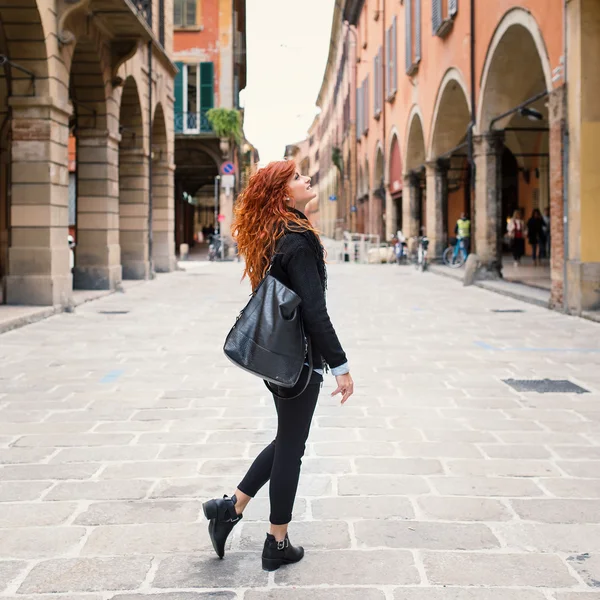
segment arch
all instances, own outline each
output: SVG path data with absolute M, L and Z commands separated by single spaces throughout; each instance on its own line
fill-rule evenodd
M 467 88 L 462 75 L 458 69 L 452 68 L 446 72 L 439 86 L 430 129 L 430 137 L 428 145 L 428 160 L 433 160 L 463 142 L 467 135 L 467 131 L 471 118 L 471 108 Z
M 119 135 L 109 129 L 107 83 L 104 76 L 102 49 L 92 37 L 80 37 L 73 47 L 69 47 L 67 64 L 69 69 L 68 93 L 73 109 L 70 124 L 75 138 L 76 182 L 75 210 L 76 216 L 76 234 L 75 267 L 73 273 L 73 284 L 76 289 L 113 289 L 121 282 L 122 274 L 119 241 L 119 203 L 118 190 L 119 168 L 118 161 Z
M 374 190 L 378 189 L 383 186 L 385 174 L 384 169 L 384 159 L 383 146 L 379 140 L 375 148 L 374 161 L 374 166 L 372 188 Z
M 166 121 L 162 104 L 158 103 L 155 108 L 153 116 L 151 146 L 150 150 L 152 159 L 151 195 L 152 199 L 152 260 L 155 270 L 159 272 L 165 272 L 173 270 L 175 263 L 175 248 L 174 227 L 175 215 L 173 179 L 168 150 L 168 138 Z
M 48 84 L 48 52 L 46 44 L 46 35 L 36 0 L 20 0 L 18 10 L 10 6 L 0 6 L 0 21 L 6 41 L 6 51 L 10 59 L 35 73 L 35 91 L 37 96 L 44 96 L 49 93 Z M 11 76 L 13 80 L 13 95 L 18 96 L 31 96 L 34 91 L 34 84 L 28 75 L 15 69 L 11 69 Z
M 388 168 L 386 172 L 387 184 L 392 194 L 399 193 L 402 189 L 403 184 L 402 179 L 402 160 L 400 150 L 399 138 L 396 132 L 394 132 L 391 138 L 388 159 Z
M 105 70 L 102 63 L 101 53 L 94 41 L 89 38 L 81 38 L 77 41 L 71 57 L 69 74 L 69 98 L 73 105 L 73 114 L 77 124 L 77 129 L 108 129 L 107 108 L 107 89 L 108 83 L 104 76 Z
M 408 125 L 407 129 L 406 150 L 404 154 L 405 158 L 404 167 L 404 174 L 406 175 L 412 170 L 419 167 L 425 163 L 426 157 L 425 140 L 422 113 L 418 107 L 414 106 L 409 115 Z
M 516 106 L 539 92 L 552 89 L 552 76 L 548 52 L 539 26 L 531 13 L 521 8 L 515 8 L 508 11 L 499 23 L 489 46 L 481 78 L 477 120 L 477 131 L 481 133 L 489 129 L 491 120 L 496 116 Z M 544 107 L 543 102 L 534 107 L 538 110 Z M 514 85 L 507 85 L 507 81 L 511 81 Z
M 126 79 L 122 90 L 120 108 L 120 130 L 121 138 L 119 146 L 119 237 L 123 275 L 123 279 L 145 279 L 149 277 L 150 269 L 148 250 L 148 219 L 149 215 L 148 178 L 148 158 L 145 141 L 143 113 L 137 83 L 131 76 Z
M 122 90 L 119 109 L 120 113 L 119 119 L 122 148 L 137 148 L 141 150 L 146 149 L 144 111 L 142 110 L 141 99 L 136 80 L 133 76 L 128 76 L 125 81 Z
M 386 174 L 386 178 L 389 174 L 389 162 L 391 158 L 392 147 L 394 143 L 394 138 L 399 144 L 400 134 L 396 126 L 392 124 L 392 126 L 387 137 L 387 142 L 386 155 L 387 159 Z M 386 180 L 386 184 L 390 182 Z

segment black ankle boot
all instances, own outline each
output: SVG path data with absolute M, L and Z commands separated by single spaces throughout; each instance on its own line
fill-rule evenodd
M 230 499 L 226 495 L 221 499 L 215 499 L 208 501 L 203 504 L 203 509 L 205 517 L 209 520 L 208 532 L 215 551 L 221 560 L 224 557 L 226 540 L 235 525 L 242 519 L 242 515 L 236 513 L 235 506 L 237 499 L 234 494 Z
M 285 539 L 281 542 L 277 542 L 273 535 L 267 533 L 262 555 L 262 569 L 268 571 L 275 571 L 282 565 L 295 563 L 300 561 L 304 555 L 304 551 L 303 547 L 295 547 L 291 545 L 287 533 Z

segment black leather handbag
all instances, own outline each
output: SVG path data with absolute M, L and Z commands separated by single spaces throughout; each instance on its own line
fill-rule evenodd
M 241 311 L 224 344 L 224 353 L 232 362 L 242 369 L 263 379 L 268 389 L 276 396 L 287 399 L 294 399 L 300 396 L 307 388 L 312 376 L 313 364 L 310 340 L 305 334 L 301 313 L 301 299 L 297 294 L 268 273 L 254 293 L 245 308 Z M 307 380 L 301 392 L 292 396 L 286 396 L 279 388 L 293 388 L 298 384 L 308 356 L 309 367 Z

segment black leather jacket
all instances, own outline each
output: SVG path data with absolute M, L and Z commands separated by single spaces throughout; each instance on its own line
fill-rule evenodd
M 322 368 L 326 365 L 333 369 L 347 362 L 347 358 L 332 324 L 327 309 L 324 289 L 317 262 L 318 259 L 305 234 L 287 231 L 279 242 L 277 248 L 270 274 L 299 295 L 302 301 L 302 315 L 306 332 L 311 337 L 314 368 Z

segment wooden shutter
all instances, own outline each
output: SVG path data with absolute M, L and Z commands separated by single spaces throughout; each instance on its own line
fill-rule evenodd
M 380 75 L 379 98 L 379 106 L 382 111 L 384 106 L 385 101 L 384 90 L 384 78 L 387 82 L 387 75 L 384 70 L 388 68 L 388 62 L 384 63 L 384 51 L 383 46 L 379 49 L 380 59 L 380 70 L 379 68 Z
M 367 75 L 365 83 L 365 98 L 364 123 L 364 127 L 365 133 L 368 129 L 369 117 L 369 98 L 370 90 L 369 81 L 370 77 Z
M 390 69 L 391 75 L 391 86 L 392 93 L 397 92 L 397 20 L 396 16 L 394 16 L 391 35 L 392 40 L 391 47 L 391 65 Z
M 185 26 L 196 26 L 196 0 L 186 0 L 186 13 L 185 17 L 186 19 Z
M 362 122 L 361 124 L 362 116 L 362 112 L 361 114 L 362 106 L 361 98 L 362 94 L 362 86 L 356 90 L 356 135 L 357 139 L 360 139 L 362 132 Z
M 454 17 L 457 13 L 458 9 L 458 0 L 448 0 L 448 9 L 449 15 L 450 17 Z
M 443 13 L 442 0 L 432 0 L 432 31 L 435 36 L 442 25 L 443 19 Z
M 412 4 L 413 0 L 405 0 L 405 68 L 407 73 L 411 72 L 413 63 L 412 56 Z
M 385 80 L 385 98 L 389 97 L 391 89 L 391 73 L 390 69 L 391 63 L 391 27 L 386 31 L 385 40 L 385 54 L 386 64 L 385 71 L 386 75 Z
M 377 114 L 378 106 L 378 96 L 377 91 L 378 87 L 379 59 L 379 53 L 377 53 L 373 59 L 374 87 L 374 104 L 373 106 L 374 110 L 374 114 Z
M 202 119 L 208 110 L 214 107 L 214 66 L 212 62 L 205 62 L 200 64 L 200 106 L 201 120 L 200 127 L 202 128 Z
M 415 63 L 419 63 L 421 59 L 421 0 L 414 0 L 415 4 Z
M 184 0 L 174 0 L 174 26 L 183 26 L 183 4 Z
M 176 62 L 175 65 L 179 70 L 175 77 L 174 84 L 174 93 L 175 97 L 174 106 L 175 133 L 179 133 L 183 131 L 183 124 L 184 120 L 183 109 L 183 99 L 185 91 L 183 88 L 183 76 L 184 62 Z

